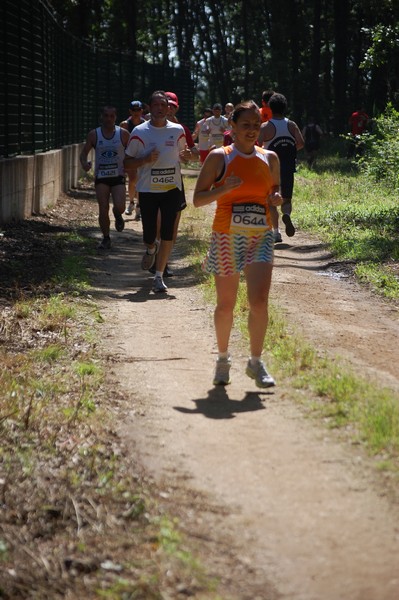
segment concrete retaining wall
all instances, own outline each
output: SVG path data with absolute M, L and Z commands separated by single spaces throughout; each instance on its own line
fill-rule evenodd
M 43 211 L 49 206 L 55 205 L 61 193 L 77 187 L 78 181 L 83 173 L 80 164 L 79 157 L 83 144 L 74 144 L 61 149 L 28 156 L 19 156 L 9 159 L 0 159 L 0 224 L 5 224 L 15 220 L 21 220 Z M 90 157 L 94 165 L 93 156 Z

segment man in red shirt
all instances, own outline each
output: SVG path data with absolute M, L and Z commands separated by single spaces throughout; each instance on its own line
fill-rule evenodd
M 362 155 L 364 148 L 364 144 L 360 136 L 365 132 L 369 121 L 369 117 L 365 111 L 364 107 L 361 107 L 360 109 L 352 113 L 349 119 L 349 123 L 351 130 L 351 137 L 348 148 L 347 153 L 347 159 L 352 158 L 359 155 Z
M 369 121 L 369 117 L 365 111 L 364 107 L 361 107 L 360 110 L 353 112 L 349 119 L 349 124 L 351 128 L 351 135 L 361 135 L 365 130 Z

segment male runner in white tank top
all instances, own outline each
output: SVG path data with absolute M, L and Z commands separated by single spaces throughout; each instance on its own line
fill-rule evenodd
M 129 138 L 129 132 L 115 125 L 116 121 L 116 109 L 112 106 L 104 106 L 101 112 L 101 126 L 90 131 L 87 136 L 86 142 L 80 155 L 80 160 L 83 170 L 87 172 L 93 167 L 87 160 L 90 151 L 95 148 L 95 188 L 99 209 L 99 224 L 104 238 L 98 246 L 99 250 L 108 250 L 111 246 L 110 233 L 109 200 L 111 195 L 113 200 L 113 211 L 115 218 L 115 227 L 117 231 L 122 231 L 125 225 L 122 215 L 125 209 L 125 174 L 123 162 L 125 151 Z
M 205 122 L 209 129 L 209 145 L 210 149 L 215 147 L 218 148 L 223 146 L 224 138 L 224 133 L 228 127 L 228 119 L 221 115 L 222 109 L 222 104 L 216 103 L 213 107 L 213 116 L 208 118 Z

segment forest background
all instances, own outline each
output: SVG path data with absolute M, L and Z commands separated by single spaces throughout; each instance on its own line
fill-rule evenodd
M 326 131 L 337 134 L 347 131 L 349 114 L 363 106 L 372 117 L 382 113 L 389 102 L 399 109 L 399 2 L 395 0 L 282 0 L 278 2 L 246 0 L 221 4 L 213 0 L 149 0 L 142 2 L 130 0 L 52 0 L 50 4 L 58 21 L 66 30 L 95 47 L 130 52 L 133 59 L 169 66 L 183 66 L 191 70 L 196 96 L 196 115 L 199 119 L 203 106 L 216 102 L 237 102 L 244 98 L 254 98 L 259 104 L 263 89 L 273 89 L 287 95 L 290 116 L 302 126 L 312 114 Z

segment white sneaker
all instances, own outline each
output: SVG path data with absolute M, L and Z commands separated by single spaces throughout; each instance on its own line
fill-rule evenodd
M 282 241 L 282 237 L 280 231 L 276 230 L 273 232 L 274 236 L 274 242 L 277 243 L 281 243 Z
M 134 205 L 131 203 L 130 202 L 125 211 L 126 216 L 127 215 L 132 215 L 133 213 L 133 211 Z
M 246 374 L 251 378 L 255 380 L 256 385 L 260 388 L 265 388 L 272 387 L 276 384 L 274 380 L 268 373 L 263 362 L 259 361 L 254 367 L 252 364 L 250 359 L 248 362 L 246 370 Z
M 216 366 L 215 373 L 213 381 L 213 385 L 228 385 L 230 382 L 230 370 L 232 362 L 230 357 L 226 358 L 218 358 L 216 362 Z
M 163 280 L 161 276 L 155 276 L 152 289 L 154 293 L 162 293 L 167 292 L 168 289 Z

